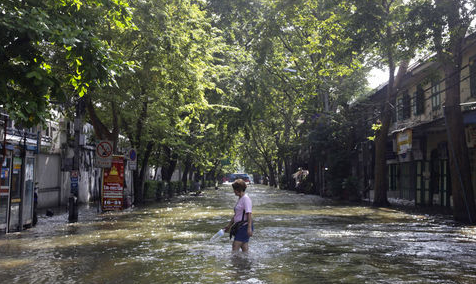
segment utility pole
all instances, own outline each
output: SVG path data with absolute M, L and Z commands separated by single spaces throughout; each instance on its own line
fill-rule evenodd
M 78 98 L 76 102 L 76 110 L 74 122 L 74 155 L 72 169 L 70 173 L 71 188 L 68 203 L 69 216 L 68 220 L 70 223 L 77 222 L 78 218 L 78 201 L 79 185 L 80 169 L 80 165 L 82 138 L 82 126 L 84 111 L 84 98 Z

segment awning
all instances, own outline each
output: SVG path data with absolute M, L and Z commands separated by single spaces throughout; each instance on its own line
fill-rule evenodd
M 463 115 L 463 120 L 464 124 L 476 124 L 476 111 L 471 111 L 469 112 L 465 112 Z

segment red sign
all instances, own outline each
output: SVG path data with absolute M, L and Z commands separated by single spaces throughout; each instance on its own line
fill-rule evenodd
M 124 175 L 124 158 L 121 156 L 113 156 L 111 168 L 104 169 L 103 176 L 102 204 L 102 211 L 119 210 L 123 210 L 123 197 Z

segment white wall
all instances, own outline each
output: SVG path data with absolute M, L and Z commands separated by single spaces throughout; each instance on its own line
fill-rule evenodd
M 59 205 L 61 188 L 61 159 L 60 155 L 56 154 L 38 154 L 36 161 L 36 176 L 35 178 L 38 183 L 39 190 L 38 193 L 38 207 L 41 208 L 54 207 Z
M 155 168 L 151 167 L 148 170 L 149 174 L 147 178 L 149 179 L 153 179 L 155 178 L 158 180 L 162 180 L 161 177 L 160 170 L 161 172 L 161 167 L 159 167 L 157 171 L 158 171 L 156 176 L 154 178 L 154 175 L 156 172 Z M 172 174 L 171 181 L 181 181 L 182 177 L 182 173 L 181 169 L 177 166 L 175 169 L 174 173 Z
M 93 159 L 94 154 L 92 150 L 83 149 L 81 152 L 80 168 L 78 182 L 79 189 L 78 194 L 78 203 L 86 203 L 90 201 L 93 197 L 95 190 L 100 186 L 98 178 L 101 173 L 100 169 L 93 167 Z M 71 188 L 70 171 L 66 172 L 61 172 L 61 205 L 67 205 L 70 194 Z M 74 152 L 72 148 L 69 148 L 66 155 L 64 155 L 68 158 L 72 158 L 74 156 Z

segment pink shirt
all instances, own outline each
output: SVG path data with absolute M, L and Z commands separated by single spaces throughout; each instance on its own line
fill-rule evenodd
M 234 222 L 237 222 L 242 221 L 243 215 L 243 210 L 245 210 L 245 214 L 244 219 L 245 221 L 248 220 L 246 213 L 252 213 L 252 202 L 250 198 L 245 194 L 238 200 L 234 208 L 235 215 L 234 216 Z

